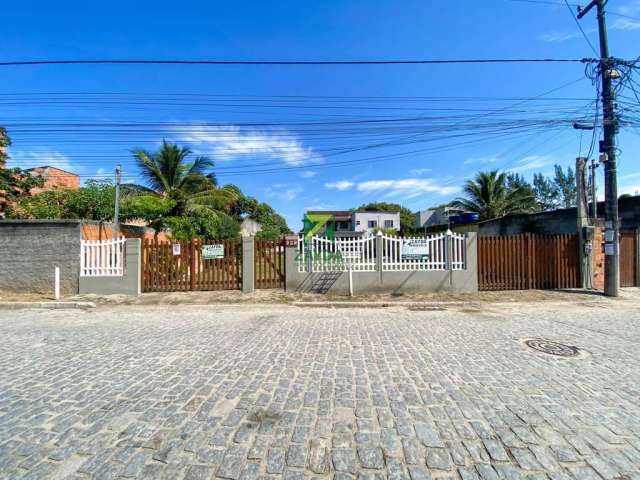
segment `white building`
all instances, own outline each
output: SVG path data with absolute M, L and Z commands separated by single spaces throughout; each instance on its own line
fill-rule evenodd
M 354 212 L 352 215 L 352 229 L 356 232 L 369 232 L 376 228 L 400 230 L 400 212 L 388 212 L 378 211 L 376 212 Z

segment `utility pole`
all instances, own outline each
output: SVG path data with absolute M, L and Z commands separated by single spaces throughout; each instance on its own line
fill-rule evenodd
M 596 169 L 598 165 L 592 157 L 590 168 L 590 193 L 592 205 L 591 211 L 592 223 L 595 226 L 597 222 L 597 194 L 596 173 Z
M 121 170 L 121 165 L 117 164 L 115 170 L 115 198 L 114 213 L 113 236 L 114 240 L 118 239 L 119 235 L 119 202 L 120 192 Z
M 612 79 L 620 76 L 615 67 L 615 60 L 609 56 L 608 43 L 604 8 L 607 0 L 593 0 L 583 9 L 579 7 L 577 19 L 580 19 L 590 11 L 593 7 L 597 7 L 597 14 L 600 49 L 600 62 L 599 67 L 602 83 L 603 127 L 603 133 L 604 139 L 601 150 L 605 176 L 605 271 L 604 290 L 606 296 L 619 296 L 619 229 L 616 160 L 616 137 L 618 125 L 615 109 L 615 96 L 612 86 Z

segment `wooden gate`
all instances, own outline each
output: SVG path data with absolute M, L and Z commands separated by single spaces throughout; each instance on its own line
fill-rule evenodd
M 528 233 L 512 236 L 478 237 L 478 278 L 480 290 L 554 289 L 563 288 L 577 288 L 579 284 L 578 234 L 554 235 L 541 235 Z
M 254 265 L 255 279 L 255 288 L 285 288 L 285 238 L 276 240 L 267 240 L 255 239 L 255 246 Z
M 620 231 L 620 242 L 619 246 L 620 250 L 620 285 L 623 287 L 629 287 L 638 286 L 637 281 L 637 260 L 638 250 L 637 235 L 635 231 Z
M 178 291 L 213 290 L 227 290 L 242 289 L 242 247 L 240 239 L 217 241 L 195 239 L 189 242 L 171 242 L 146 239 L 143 244 L 142 265 L 142 291 L 147 292 Z M 214 247 L 223 256 L 213 259 L 203 258 L 203 246 L 212 245 L 222 246 L 222 250 L 218 247 Z

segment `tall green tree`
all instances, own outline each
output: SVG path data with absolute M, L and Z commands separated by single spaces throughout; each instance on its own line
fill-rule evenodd
M 507 174 L 496 171 L 479 172 L 474 179 L 467 181 L 464 187 L 464 197 L 458 197 L 451 205 L 469 212 L 478 213 L 481 220 L 500 217 L 511 214 L 531 212 L 536 210 L 535 197 L 531 188 L 521 186 L 509 187 Z
M 571 167 L 567 167 L 566 174 L 560 165 L 554 165 L 554 181 L 559 193 L 559 202 L 561 207 L 565 208 L 569 208 L 576 205 L 576 180 L 574 171 Z
M 356 211 L 363 212 L 372 211 L 395 212 L 400 212 L 400 231 L 402 235 L 408 235 L 412 234 L 416 231 L 414 214 L 407 208 L 395 203 L 377 202 L 372 202 L 370 203 L 364 204 L 357 208 Z
M 556 186 L 553 181 L 550 180 L 541 173 L 535 173 L 533 177 L 533 187 L 536 201 L 540 210 L 545 211 L 551 210 L 557 207 L 558 199 L 558 191 Z
M 5 168 L 8 157 L 7 153 L 6 148 L 11 145 L 11 140 L 6 131 L 5 127 L 0 127 L 0 169 Z

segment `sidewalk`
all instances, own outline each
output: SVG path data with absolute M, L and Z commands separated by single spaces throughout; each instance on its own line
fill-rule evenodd
M 315 302 L 326 304 L 362 303 L 385 304 L 426 303 L 432 304 L 443 303 L 496 303 L 568 302 L 579 302 L 600 301 L 607 298 L 597 292 L 536 290 L 464 293 L 432 293 L 399 295 L 385 294 L 358 295 L 353 297 L 332 295 L 288 292 L 281 290 L 270 290 L 264 289 L 248 294 L 233 290 L 229 291 L 165 292 L 143 294 L 139 297 L 133 297 L 114 295 L 109 296 L 79 295 L 70 298 L 70 300 L 91 301 L 99 305 L 130 305 L 229 304 L 295 304 Z M 622 298 L 634 294 L 630 291 L 639 289 L 626 289 Z

